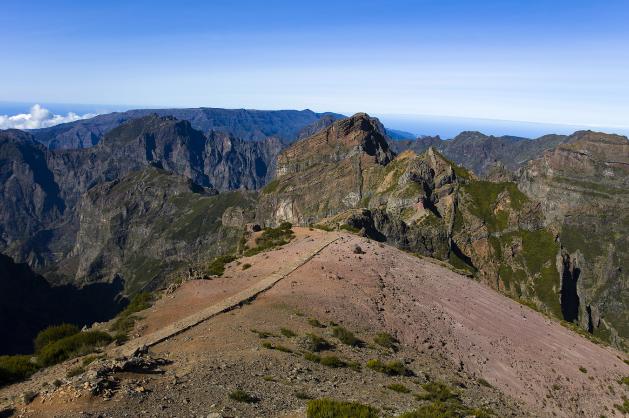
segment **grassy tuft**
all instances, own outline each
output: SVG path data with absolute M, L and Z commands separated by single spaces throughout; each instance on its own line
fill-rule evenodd
M 236 257 L 232 255 L 223 255 L 214 258 L 207 266 L 206 271 L 209 275 L 220 276 L 224 274 L 226 265 L 236 260 Z
M 325 328 L 326 326 L 320 322 L 320 321 L 315 318 L 308 318 L 308 324 L 314 327 L 321 328 Z
M 251 395 L 242 390 L 238 389 L 229 394 L 229 398 L 238 402 L 249 403 L 255 403 L 259 402 L 260 399 L 253 395 Z
M 38 365 L 32 361 L 31 356 L 27 355 L 12 355 L 10 356 L 0 356 L 0 387 L 9 384 L 17 382 L 27 378 L 38 370 Z
M 40 352 L 38 356 L 38 362 L 44 366 L 49 366 L 71 358 L 87 354 L 93 352 L 99 347 L 105 346 L 112 341 L 112 337 L 106 333 L 98 331 L 87 331 L 72 335 L 61 339 L 44 347 Z
M 376 408 L 354 402 L 344 402 L 323 398 L 325 399 L 310 400 L 308 404 L 306 413 L 308 418 L 376 418 L 379 416 L 379 412 Z
M 76 334 L 81 331 L 79 329 L 76 325 L 70 324 L 62 324 L 54 326 L 50 326 L 43 330 L 39 332 L 34 341 L 35 352 L 38 352 L 46 346 L 63 338 Z
M 306 348 L 310 351 L 314 352 L 318 352 L 332 349 L 334 346 L 326 340 L 319 336 L 314 334 L 308 333 L 305 337 L 305 342 Z
M 397 352 L 399 341 L 390 334 L 382 332 L 384 333 L 378 333 L 374 339 L 375 343 L 381 346 L 392 350 Z
M 372 359 L 367 362 L 366 366 L 371 369 L 391 376 L 398 376 L 411 375 L 412 372 L 406 368 L 402 362 L 396 360 L 385 363 L 378 359 Z
M 335 326 L 333 329 L 333 336 L 339 339 L 342 343 L 350 346 L 357 347 L 361 346 L 363 343 L 361 340 L 354 336 L 352 332 L 341 326 Z
M 288 338 L 292 338 L 296 336 L 297 336 L 297 334 L 291 330 L 287 328 L 281 328 L 281 330 L 280 331 L 282 335 Z
M 408 389 L 405 385 L 398 383 L 394 383 L 386 386 L 386 388 L 399 393 L 410 393 L 410 389 Z

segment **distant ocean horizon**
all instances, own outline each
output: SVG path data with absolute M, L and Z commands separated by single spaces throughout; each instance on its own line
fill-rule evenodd
M 629 127 L 612 127 L 532 122 L 448 116 L 383 114 L 370 113 L 371 116 L 378 117 L 387 128 L 406 132 L 416 136 L 439 136 L 443 139 L 450 139 L 464 131 L 478 131 L 484 134 L 498 136 L 507 135 L 528 138 L 537 138 L 544 135 L 551 134 L 567 135 L 579 130 L 590 130 L 629 136 Z M 39 102 L 39 104 L 55 114 L 65 115 L 71 112 L 81 115 L 88 114 L 102 114 L 114 112 L 121 112 L 133 109 L 160 108 L 169 108 L 164 106 L 109 105 L 95 104 L 72 104 Z M 35 103 L 0 101 L 0 115 L 12 115 L 29 113 L 30 109 Z M 339 112 L 349 116 L 351 112 Z M 209 105 L 205 107 L 220 107 Z

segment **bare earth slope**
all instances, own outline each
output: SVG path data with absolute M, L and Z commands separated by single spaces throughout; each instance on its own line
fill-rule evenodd
M 430 259 L 417 258 L 391 247 L 350 234 L 338 234 L 339 238 L 251 302 L 235 310 L 215 316 L 151 348 L 151 355 L 173 361 L 156 374 L 117 372 L 113 390 L 94 396 L 89 393 L 89 372 L 67 380 L 58 388 L 41 386 L 63 376 L 72 362 L 38 373 L 29 381 L 0 390 L 0 405 L 5 405 L 28 388 L 41 394 L 30 404 L 15 406 L 25 416 L 76 416 L 82 411 L 104 416 L 304 416 L 305 397 L 329 397 L 371 404 L 392 415 L 423 405 L 411 395 L 424 393 L 421 384 L 439 380 L 455 388 L 466 406 L 491 408 L 497 416 L 622 416 L 612 405 L 621 403 L 627 388 L 617 382 L 629 372 L 620 352 L 596 345 L 534 311 L 507 298 L 477 282 L 446 269 Z M 284 266 L 309 255 L 334 233 L 295 227 L 296 239 L 285 247 L 231 263 L 222 279 L 186 282 L 171 295 L 166 295 L 149 310 L 135 331 L 145 336 L 175 321 L 198 312 L 259 282 Z M 362 369 L 330 368 L 302 358 L 304 334 L 316 333 L 336 345 L 326 353 L 362 365 Z M 368 359 L 402 360 L 415 376 L 390 376 L 364 367 Z M 360 347 L 348 347 L 332 336 L 331 327 L 319 328 L 307 320 L 316 317 L 322 324 L 339 323 L 367 343 Z M 398 353 L 371 344 L 376 332 L 390 332 L 400 341 Z M 238 403 L 227 396 L 238 387 L 260 399 L 256 404 Z M 393 383 L 404 384 L 412 393 L 397 393 L 384 387 Z M 291 329 L 297 337 L 282 336 L 280 328 Z M 257 336 L 262 332 L 270 333 L 264 339 Z M 365 254 L 354 252 L 358 244 Z M 261 344 L 290 351 L 264 348 Z M 243 270 L 244 263 L 253 265 Z

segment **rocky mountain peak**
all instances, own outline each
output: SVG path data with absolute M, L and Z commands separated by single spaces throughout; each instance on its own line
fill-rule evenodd
M 298 172 L 314 164 L 325 162 L 336 162 L 350 158 L 357 157 L 366 164 L 374 164 L 385 165 L 393 159 L 395 154 L 391 149 L 387 140 L 384 127 L 377 118 L 372 118 L 364 113 L 358 113 L 351 117 L 339 120 L 335 122 L 325 129 L 295 143 L 283 152 L 278 159 L 277 171 L 278 175 L 294 172 Z

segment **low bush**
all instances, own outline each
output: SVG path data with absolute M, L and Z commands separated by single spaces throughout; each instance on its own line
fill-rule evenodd
M 81 331 L 79 329 L 76 325 L 70 324 L 59 324 L 61 325 L 51 326 L 39 332 L 34 340 L 34 344 L 35 352 L 38 352 L 46 346 L 54 342 L 66 337 L 76 334 Z
M 376 408 L 354 402 L 343 402 L 325 398 L 309 401 L 307 407 L 307 418 L 376 418 L 379 416 L 379 412 Z
M 318 352 L 332 349 L 333 345 L 323 338 L 319 336 L 314 334 L 308 333 L 305 337 L 305 341 L 306 349 L 313 352 Z
M 297 336 L 297 334 L 291 330 L 286 328 L 281 328 L 280 332 L 281 332 L 282 335 L 288 338 L 291 338 Z
M 262 347 L 269 349 L 276 350 L 287 353 L 290 353 L 294 352 L 289 348 L 278 344 L 273 344 L 270 342 L 266 341 L 262 343 Z
M 390 334 L 382 332 L 384 333 L 379 333 L 375 336 L 374 341 L 377 344 L 381 346 L 392 350 L 397 352 L 399 341 Z
M 623 403 L 621 404 L 614 404 L 614 407 L 624 414 L 629 414 L 629 399 L 623 396 Z
M 259 338 L 264 339 L 276 336 L 272 333 L 267 331 L 262 331 L 255 329 L 251 329 L 250 331 L 258 335 Z
M 112 337 L 106 333 L 98 331 L 87 331 L 72 335 L 61 339 L 44 347 L 40 352 L 38 356 L 38 362 L 43 366 L 49 366 L 71 358 L 91 353 L 97 348 L 106 345 L 112 341 Z
M 229 398 L 238 402 L 249 403 L 255 403 L 259 402 L 259 398 L 253 395 L 251 395 L 242 390 L 238 389 L 229 394 Z
M 398 383 L 394 383 L 386 386 L 386 388 L 394 391 L 400 393 L 410 393 L 410 389 L 408 389 L 405 385 Z
M 580 371 L 585 374 L 587 373 L 587 369 L 585 367 L 581 366 L 580 368 L 579 366 L 579 371 Z
M 430 382 L 421 386 L 427 392 L 416 396 L 422 400 L 445 402 L 452 400 L 458 400 L 459 398 L 458 394 L 454 393 L 446 384 L 439 382 Z
M 220 276 L 224 275 L 225 269 L 225 265 L 230 263 L 237 259 L 232 255 L 223 255 L 214 258 L 207 266 L 206 270 L 209 275 Z
M 151 293 L 147 292 L 141 292 L 134 296 L 124 310 L 119 313 L 109 330 L 115 333 L 126 334 L 133 328 L 136 320 L 135 314 L 150 307 L 152 303 L 153 297 Z
M 350 346 L 357 347 L 361 346 L 363 343 L 361 340 L 354 336 L 352 332 L 341 326 L 335 326 L 333 329 L 333 336 L 339 339 L 343 343 Z
M 488 381 L 483 378 L 479 378 L 478 381 L 479 384 L 486 387 L 492 387 L 492 386 Z
M 385 363 L 378 359 L 372 359 L 367 362 L 367 367 L 371 369 L 388 375 L 393 376 L 400 375 L 398 376 L 412 375 L 412 372 L 406 368 L 402 362 L 396 360 Z
M 38 365 L 31 360 L 31 356 L 27 355 L 14 355 L 8 356 L 0 356 L 0 387 L 23 380 L 27 378 L 38 370 Z
M 69 378 L 77 376 L 85 372 L 85 371 L 84 367 L 80 366 L 78 366 L 73 368 L 72 368 L 67 371 L 66 376 L 67 377 Z
M 315 318 L 308 318 L 308 324 L 314 327 L 321 328 L 325 328 L 326 326 L 320 322 L 320 321 Z
M 293 225 L 288 222 L 283 222 L 278 228 L 265 228 L 262 232 L 260 236 L 255 239 L 256 247 L 244 250 L 244 256 L 252 256 L 266 250 L 287 244 L 294 238 L 294 234 L 291 229 Z
M 242 266 L 242 270 L 246 270 L 252 267 L 253 266 L 249 263 L 244 263 Z
M 296 393 L 295 391 L 295 396 L 299 399 L 304 400 L 308 400 L 313 399 L 313 396 L 312 396 L 305 392 L 301 391 L 297 391 Z
M 318 363 L 320 362 L 321 358 L 320 356 L 314 353 L 310 352 L 306 352 L 305 354 L 304 352 L 304 357 L 306 360 Z
M 339 358 L 335 356 L 322 356 L 320 359 L 319 363 L 324 366 L 334 368 L 340 368 L 347 367 L 347 363 Z

